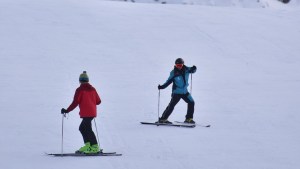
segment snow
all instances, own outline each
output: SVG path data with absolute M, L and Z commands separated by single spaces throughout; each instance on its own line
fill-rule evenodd
M 120 1 L 134 2 L 141 3 L 146 3 L 167 4 L 174 4 L 195 5 L 215 6 L 228 7 L 233 7 L 254 8 L 284 8 L 287 6 L 296 6 L 300 5 L 300 0 L 288 0 L 289 2 L 285 5 L 283 5 L 281 1 L 288 1 L 286 0 L 117 0 Z
M 300 57 L 300 13 L 298 1 L 291 1 L 291 4 L 265 8 L 250 6 L 241 8 L 227 4 L 216 7 L 191 5 L 131 3 L 93 0 L 62 0 L 58 1 L 48 0 L 0 0 L 0 94 L 0 111 L 2 116 L 0 120 L 0 138 L 1 158 L 0 169 L 30 169 L 34 168 L 53 169 L 109 168 L 147 169 L 158 168 L 181 169 L 242 169 L 298 169 L 300 165 L 299 105 L 300 95 Z M 59 110 L 70 105 L 75 89 L 79 86 L 78 77 L 83 70 L 87 71 L 92 85 L 97 89 L 103 102 L 98 108 L 99 115 L 96 120 L 99 133 L 101 147 L 106 151 L 116 151 L 124 155 L 120 157 L 55 158 L 44 155 L 44 152 L 57 153 L 61 152 L 61 141 L 62 117 Z M 196 65 L 199 69 L 193 76 L 192 94 L 196 103 L 194 120 L 201 124 L 212 124 L 211 128 L 196 127 L 192 129 L 168 127 L 145 126 L 138 123 L 142 121 L 156 121 L 158 112 L 158 94 L 157 85 L 164 83 L 177 57 L 182 57 L 188 66 Z M 64 152 L 73 152 L 84 144 L 78 128 L 81 121 L 76 108 L 64 121 Z M 184 120 L 186 105 L 182 100 L 176 107 L 170 118 L 171 121 Z M 160 115 L 170 100 L 171 87 L 161 91 L 160 100 Z

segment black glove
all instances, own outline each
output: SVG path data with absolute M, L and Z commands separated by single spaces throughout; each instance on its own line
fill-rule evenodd
M 68 113 L 66 109 L 64 108 L 61 109 L 61 114 L 65 114 Z
M 164 88 L 160 85 L 158 85 L 158 88 L 159 90 L 162 89 Z
M 193 65 L 190 70 L 192 72 L 193 72 L 197 69 L 195 65 Z

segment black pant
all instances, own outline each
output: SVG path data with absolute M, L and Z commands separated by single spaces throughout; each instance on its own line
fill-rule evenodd
M 168 118 L 171 114 L 173 112 L 174 108 L 178 102 L 182 99 L 187 103 L 188 103 L 187 114 L 186 113 L 186 118 L 193 118 L 194 111 L 194 107 L 195 103 L 190 93 L 186 93 L 188 94 L 172 94 L 172 97 L 170 102 L 165 111 L 164 111 L 162 116 L 161 119 L 168 119 Z
M 82 121 L 79 127 L 79 131 L 80 131 L 83 137 L 84 143 L 90 142 L 91 145 L 97 144 L 97 140 L 95 135 L 92 129 L 92 125 L 91 123 L 93 119 L 93 117 L 89 117 L 85 118 L 82 118 Z

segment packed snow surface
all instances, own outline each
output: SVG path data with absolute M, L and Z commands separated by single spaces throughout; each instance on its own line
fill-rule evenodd
M 130 3 L 115 1 L 83 0 L 0 0 L 0 110 L 1 114 L 0 123 L 0 169 L 84 169 L 152 169 L 156 168 L 175 169 L 300 169 L 300 119 L 299 115 L 300 85 L 300 10 L 296 1 L 288 5 L 282 4 L 265 8 L 242 7 L 225 5 L 213 6 L 164 4 Z M 78 78 L 81 71 L 87 71 L 91 83 L 97 90 L 102 100 L 96 120 L 100 144 L 104 151 L 116 151 L 124 155 L 120 157 L 91 157 L 83 158 L 61 157 L 50 157 L 43 153 L 61 153 L 62 129 L 62 119 L 60 108 L 67 108 L 72 101 L 75 90 L 79 85 Z M 191 92 L 196 103 L 194 119 L 199 124 L 211 124 L 210 128 L 197 127 L 192 129 L 140 125 L 140 121 L 154 122 L 169 103 L 171 96 L 171 86 L 161 91 L 159 104 L 157 85 L 165 83 L 174 65 L 175 58 L 183 57 L 187 66 L 197 65 L 197 71 L 190 80 Z M 77 108 L 63 120 L 63 144 L 64 152 L 73 152 L 84 144 L 78 128 L 81 121 Z M 184 121 L 186 112 L 186 103 L 181 100 L 168 120 Z

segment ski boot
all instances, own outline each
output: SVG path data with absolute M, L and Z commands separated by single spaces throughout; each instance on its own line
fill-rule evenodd
M 195 124 L 195 120 L 194 122 L 192 118 L 188 118 L 183 122 L 186 123 L 191 124 Z
M 86 142 L 88 143 L 84 143 L 86 144 L 74 153 L 81 154 L 82 154 L 91 147 L 90 142 Z
M 172 124 L 172 122 L 171 122 L 166 119 L 159 118 L 159 120 L 155 123 L 161 123 L 168 124 Z
M 99 148 L 98 144 L 95 144 L 91 146 L 90 147 L 82 153 L 86 154 L 95 154 L 102 153 L 102 149 Z

